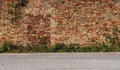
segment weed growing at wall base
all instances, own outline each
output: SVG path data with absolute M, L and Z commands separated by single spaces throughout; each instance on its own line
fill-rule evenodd
M 0 47 L 0 52 L 19 52 L 21 50 L 17 47 L 19 46 L 14 45 L 10 42 L 3 42 L 5 43 L 1 46 L 3 47 Z
M 29 46 L 23 47 L 15 45 L 14 45 L 10 42 L 5 42 L 0 48 L 0 53 L 10 52 L 11 53 L 33 53 L 48 52 L 120 52 L 120 45 L 116 47 L 111 47 L 104 43 L 104 42 L 98 46 L 99 45 L 88 46 L 82 47 L 78 46 L 66 45 L 63 43 L 57 43 L 54 45 L 50 47 L 49 47 L 45 45 L 44 45 L 40 46 L 42 45 L 38 46 Z

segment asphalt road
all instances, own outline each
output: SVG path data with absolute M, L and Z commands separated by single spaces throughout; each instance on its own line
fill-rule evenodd
M 33 53 L 35 54 L 0 54 L 0 70 L 120 70 L 120 53 L 103 53 L 105 54 L 101 53 L 45 53 L 37 54 Z

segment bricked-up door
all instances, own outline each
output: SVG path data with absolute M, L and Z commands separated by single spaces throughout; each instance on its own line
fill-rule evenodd
M 40 45 L 41 43 L 40 44 L 41 40 L 40 42 L 41 38 L 44 38 L 44 40 L 48 46 L 50 43 L 50 25 L 49 18 L 48 17 L 43 15 L 39 15 L 35 16 L 30 15 L 28 16 L 29 18 L 27 19 L 31 21 L 28 23 L 28 28 L 27 26 L 28 32 L 28 41 L 29 45 Z

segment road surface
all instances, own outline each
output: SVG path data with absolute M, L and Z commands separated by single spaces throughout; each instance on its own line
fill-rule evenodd
M 38 53 L 40 54 L 35 53 L 33 54 L 0 54 L 0 70 L 120 70 L 120 53 Z

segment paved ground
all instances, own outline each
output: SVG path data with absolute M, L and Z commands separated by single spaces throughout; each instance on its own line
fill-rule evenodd
M 100 54 L 96 53 L 67 53 L 43 53 L 41 54 L 0 54 L 0 70 L 120 70 L 120 53 L 98 53 Z

